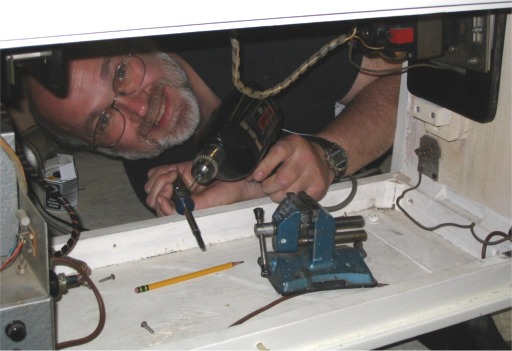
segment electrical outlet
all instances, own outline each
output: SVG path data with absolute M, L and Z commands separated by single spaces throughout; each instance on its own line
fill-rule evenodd
M 420 150 L 423 150 L 419 155 L 420 160 L 422 167 L 422 174 L 436 181 L 438 180 L 439 174 L 439 160 L 441 157 L 441 151 L 437 140 L 429 136 L 425 135 L 420 138 Z

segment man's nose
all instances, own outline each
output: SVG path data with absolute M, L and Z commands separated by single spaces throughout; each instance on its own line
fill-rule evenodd
M 123 96 L 119 96 L 116 102 L 116 107 L 128 118 L 140 119 L 145 117 L 148 111 L 148 96 L 144 91 L 140 91 L 134 94 Z

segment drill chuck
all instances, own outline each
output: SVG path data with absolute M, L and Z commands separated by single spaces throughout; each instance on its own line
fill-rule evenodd
M 214 179 L 225 181 L 232 181 L 239 180 L 251 174 L 270 147 L 278 138 L 282 126 L 283 118 L 280 110 L 273 100 L 269 98 L 262 100 L 251 98 L 237 92 L 225 100 L 204 125 L 197 134 L 197 145 L 198 154 L 194 160 L 191 172 L 196 182 L 204 185 Z
M 193 166 L 191 172 L 196 182 L 201 184 L 205 184 L 216 178 L 219 172 L 219 164 L 221 164 L 225 158 L 225 151 L 221 148 L 217 146 L 213 145 L 209 145 L 198 155 L 194 161 Z

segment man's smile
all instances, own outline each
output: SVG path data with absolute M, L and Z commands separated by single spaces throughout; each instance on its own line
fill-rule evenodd
M 153 131 L 157 132 L 160 130 L 164 130 L 168 127 L 171 122 L 173 112 L 171 100 L 171 95 L 169 90 L 166 86 L 161 92 L 158 99 L 156 97 L 153 99 L 154 103 L 152 105 L 147 117 L 147 121 L 144 125 L 143 132 L 145 128 L 145 133 L 142 135 L 148 135 Z
M 160 127 L 159 124 L 163 116 L 166 111 L 166 101 L 165 96 L 162 95 L 160 107 L 159 113 L 158 113 L 157 117 L 153 123 L 154 126 L 156 127 Z

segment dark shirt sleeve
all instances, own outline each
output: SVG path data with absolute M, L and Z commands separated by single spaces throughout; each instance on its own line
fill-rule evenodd
M 286 26 L 238 30 L 239 40 L 242 47 L 241 68 L 243 82 L 252 82 L 263 88 L 269 88 L 282 81 L 314 53 L 327 43 L 348 30 L 345 24 L 327 23 L 314 25 Z M 315 134 L 334 119 L 334 103 L 347 94 L 356 78 L 358 71 L 349 62 L 347 45 L 344 44 L 327 55 L 288 88 L 274 97 L 284 115 L 284 129 L 294 132 Z M 231 80 L 232 61 L 229 30 L 216 32 L 196 33 L 158 38 L 158 45 L 165 51 L 175 51 L 188 62 L 211 89 L 222 100 L 235 89 Z M 161 155 L 155 158 L 132 161 L 124 159 L 123 163 L 131 184 L 140 201 L 145 204 L 146 194 L 143 188 L 147 180 L 147 172 L 153 167 L 193 160 L 196 151 L 193 142 L 189 141 L 184 144 L 167 150 Z M 361 55 L 355 55 L 352 59 L 357 63 L 361 63 Z

